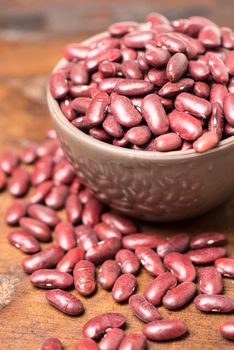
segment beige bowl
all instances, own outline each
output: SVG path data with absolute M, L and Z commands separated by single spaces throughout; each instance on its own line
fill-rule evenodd
M 56 131 L 66 156 L 73 166 L 77 174 L 82 180 L 96 195 L 102 201 L 114 208 L 135 218 L 150 221 L 166 222 L 187 219 L 203 213 L 215 207 L 228 199 L 234 191 L 234 136 L 220 142 L 217 148 L 202 154 L 195 153 L 194 150 L 178 151 L 163 153 L 125 149 L 102 142 L 89 136 L 72 125 L 63 114 L 57 102 L 51 95 L 48 89 L 48 103 Z M 84 42 L 84 44 L 104 35 L 103 33 Z M 55 70 L 65 63 L 63 58 L 56 66 Z

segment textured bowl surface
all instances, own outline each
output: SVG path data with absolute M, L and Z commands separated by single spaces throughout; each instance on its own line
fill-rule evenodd
M 53 121 L 57 134 L 67 158 L 73 165 L 77 174 L 90 189 L 95 193 L 98 198 L 112 207 L 130 216 L 149 221 L 158 221 L 163 222 L 181 220 L 193 217 L 206 212 L 228 199 L 234 191 L 234 136 L 220 142 L 218 147 L 202 154 L 197 154 L 194 150 L 178 151 L 163 153 L 133 150 L 117 147 L 92 138 L 76 128 L 67 120 L 60 109 L 58 102 L 53 99 L 48 89 L 48 103 Z M 55 70 L 65 63 L 63 58 L 56 66 Z M 105 34 L 101 33 L 85 42 L 86 43 Z

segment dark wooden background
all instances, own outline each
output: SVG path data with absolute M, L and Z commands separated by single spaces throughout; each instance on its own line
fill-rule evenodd
M 123 20 L 134 20 L 143 21 L 145 14 L 151 11 L 160 11 L 171 19 L 193 15 L 207 16 L 222 26 L 233 26 L 234 0 L 143 0 L 93 1 L 67 0 L 0 0 L 0 152 L 10 146 L 19 147 L 26 139 L 41 140 L 47 127 L 51 126 L 45 96 L 45 89 L 49 73 L 61 55 L 62 49 L 65 43 L 81 40 L 93 34 L 104 30 L 111 22 Z M 88 311 L 80 318 L 73 318 L 62 314 L 46 304 L 43 291 L 32 287 L 18 264 L 24 255 L 7 244 L 6 235 L 9 230 L 3 222 L 3 213 L 12 200 L 8 194 L 2 193 L 0 199 L 0 350 L 39 350 L 44 338 L 57 335 L 63 341 L 66 350 L 75 349 L 76 340 L 81 336 L 82 324 L 93 315 L 104 311 L 119 310 L 124 312 L 128 320 L 128 331 L 139 331 L 142 323 L 134 318 L 127 306 L 114 304 L 109 293 L 100 290 L 93 298 L 84 301 Z M 167 317 L 184 318 L 188 324 L 191 334 L 183 340 L 168 343 L 150 344 L 150 349 L 187 350 L 210 350 L 233 349 L 233 343 L 223 339 L 217 330 L 221 321 L 234 318 L 234 315 L 207 315 L 199 312 L 191 305 L 180 312 L 169 312 L 161 308 L 162 316 Z M 228 203 L 199 218 L 182 223 L 166 225 L 151 225 L 151 229 L 164 235 L 170 235 L 176 232 L 185 231 L 192 234 L 207 230 L 221 230 L 229 236 L 229 254 L 234 255 L 234 196 Z M 145 286 L 152 278 L 143 272 L 138 278 L 140 284 L 139 293 L 143 292 Z M 225 279 L 225 293 L 234 297 L 234 281 Z

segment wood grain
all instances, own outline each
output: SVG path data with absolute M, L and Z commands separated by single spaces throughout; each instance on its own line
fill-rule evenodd
M 10 147 L 20 148 L 27 139 L 39 141 L 43 139 L 45 132 L 51 125 L 45 98 L 45 91 L 48 74 L 60 56 L 65 42 L 82 40 L 83 36 L 101 30 L 114 20 L 125 19 L 142 19 L 143 15 L 156 7 L 155 1 L 119 1 L 113 2 L 101 1 L 96 3 L 89 1 L 69 1 L 69 7 L 65 1 L 6 1 L 1 1 L 0 28 L 0 65 L 1 69 L 0 82 L 0 152 Z M 4 222 L 4 212 L 13 199 L 5 192 L 0 194 L 0 336 L 0 350 L 33 349 L 40 349 L 42 343 L 47 337 L 54 336 L 59 337 L 64 344 L 66 350 L 75 349 L 76 342 L 82 335 L 82 326 L 86 320 L 95 315 L 107 311 L 121 311 L 127 316 L 127 332 L 140 331 L 143 324 L 135 318 L 127 305 L 119 305 L 113 302 L 110 294 L 100 289 L 92 298 L 81 298 L 87 309 L 82 317 L 69 317 L 49 306 L 44 297 L 44 291 L 32 287 L 19 265 L 24 255 L 6 242 L 6 236 L 9 229 Z M 233 343 L 223 339 L 218 330 L 220 322 L 233 319 L 233 315 L 210 315 L 199 313 L 192 304 L 184 309 L 176 312 L 168 311 L 162 307 L 158 308 L 164 317 L 185 319 L 189 327 L 189 335 L 183 339 L 168 343 L 150 343 L 149 349 L 185 350 L 208 350 L 233 349 Z M 192 235 L 207 230 L 219 230 L 227 234 L 229 240 L 228 253 L 234 257 L 234 195 L 227 203 L 201 217 L 184 222 L 164 225 L 153 225 L 141 224 L 144 230 L 149 229 L 164 236 L 169 236 L 177 232 L 187 232 Z M 220 24 L 226 25 L 232 21 L 233 1 L 181 1 L 158 1 L 156 6 L 173 17 L 189 15 L 193 13 L 208 15 Z M 137 277 L 139 284 L 138 292 L 142 293 L 145 287 L 153 278 L 143 271 Z M 225 294 L 234 297 L 234 280 L 225 279 Z M 76 15 L 82 22 L 74 24 Z M 73 14 L 70 25 L 68 19 L 68 14 Z M 65 8 L 68 12 L 62 16 Z

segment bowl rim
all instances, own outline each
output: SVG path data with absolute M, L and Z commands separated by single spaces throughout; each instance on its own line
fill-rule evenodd
M 47 85 L 47 100 L 50 111 L 53 116 L 56 116 L 56 119 L 71 133 L 80 140 L 93 146 L 98 148 L 103 151 L 107 152 L 124 157 L 130 158 L 151 159 L 155 161 L 160 160 L 160 161 L 167 160 L 182 160 L 190 158 L 204 158 L 210 155 L 213 155 L 221 150 L 225 150 L 234 144 L 234 135 L 231 136 L 224 140 L 219 141 L 218 145 L 214 148 L 203 153 L 197 153 L 194 149 L 184 150 L 180 150 L 165 152 L 157 152 L 142 150 L 137 150 L 120 147 L 99 140 L 92 137 L 74 126 L 65 116 L 61 109 L 57 100 L 52 97 L 49 87 L 49 82 Z M 91 41 L 102 38 L 108 35 L 108 32 L 105 31 L 97 34 L 81 42 L 80 44 L 89 44 Z M 56 71 L 69 61 L 62 57 L 58 62 L 52 72 Z

